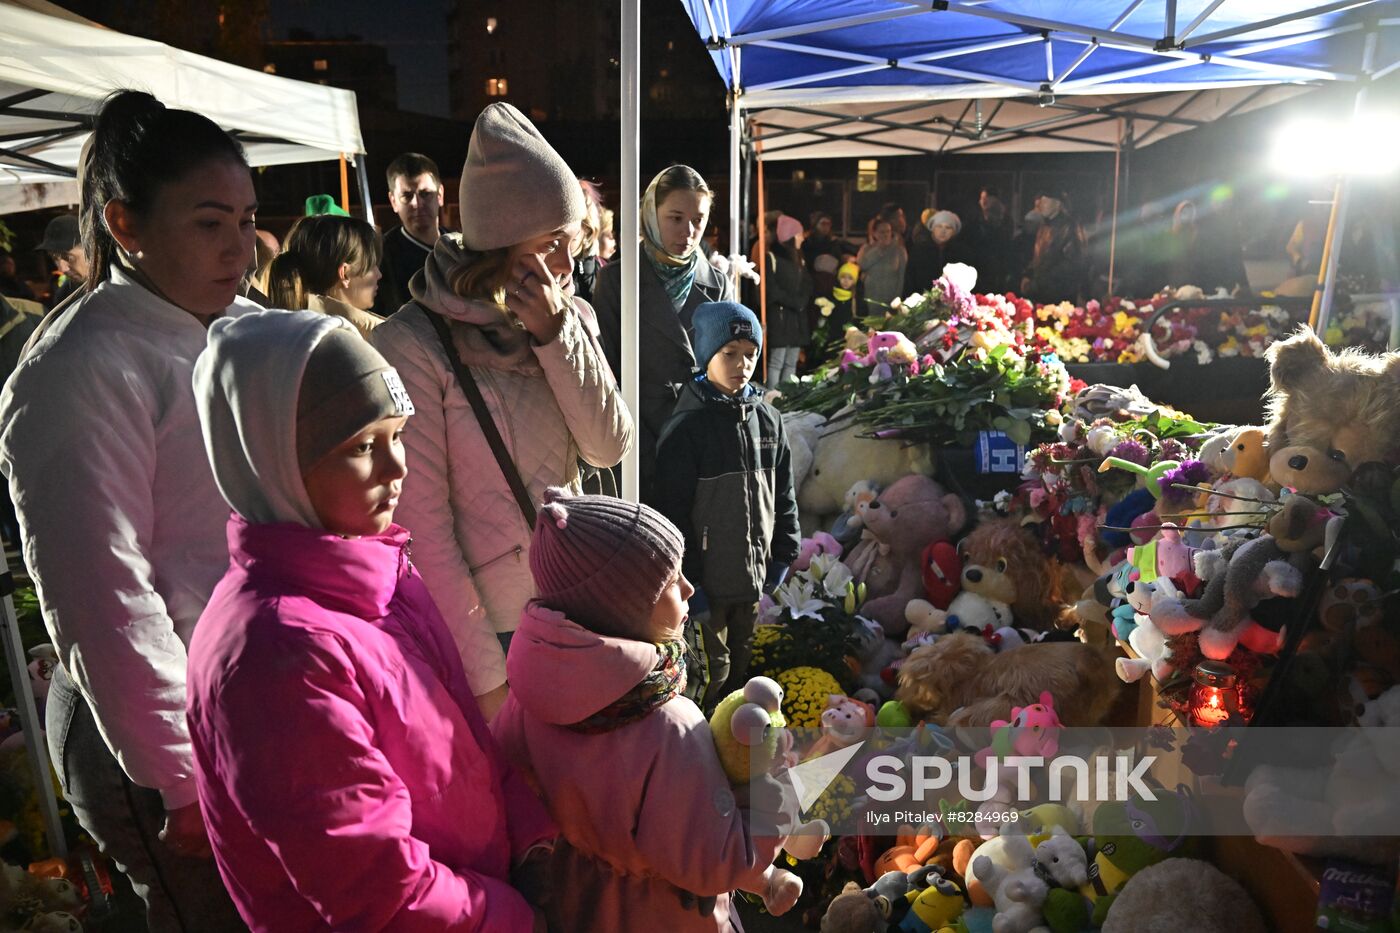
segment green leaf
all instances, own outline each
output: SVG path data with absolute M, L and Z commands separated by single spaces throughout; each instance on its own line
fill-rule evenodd
M 1008 436 L 1016 443 L 1024 446 L 1030 443 L 1032 431 L 1029 421 L 1019 420 L 1013 422 L 1009 428 L 1005 429 Z

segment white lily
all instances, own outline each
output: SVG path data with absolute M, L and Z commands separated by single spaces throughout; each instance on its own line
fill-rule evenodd
M 835 559 L 834 555 L 822 555 L 832 557 L 832 564 L 826 571 L 822 579 L 822 586 L 827 596 L 834 600 L 843 600 L 846 593 L 848 583 L 852 581 L 853 575 L 846 565 Z
M 777 603 L 785 609 L 790 617 L 794 619 L 809 618 L 820 619 L 822 611 L 827 608 L 827 603 L 816 597 L 814 590 L 815 585 L 812 581 L 794 579 L 778 588 L 774 595 Z

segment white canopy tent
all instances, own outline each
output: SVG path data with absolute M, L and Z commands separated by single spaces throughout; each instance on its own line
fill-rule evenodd
M 76 202 L 76 166 L 96 109 L 107 94 L 121 88 L 144 89 L 168 105 L 203 113 L 241 140 L 253 167 L 354 158 L 365 190 L 363 146 L 354 92 L 293 80 L 234 65 L 107 29 L 41 0 L 0 0 L 0 214 Z
M 78 203 L 76 168 L 95 113 L 106 95 L 121 88 L 144 89 L 168 105 L 205 114 L 240 140 L 253 167 L 355 158 L 366 212 L 369 200 L 357 106 L 354 92 L 274 76 L 119 33 L 78 17 L 43 0 L 0 0 L 0 214 Z M 36 775 L 49 775 L 47 751 L 33 698 L 12 600 L 14 582 L 0 558 L 0 596 L 4 617 L 0 640 L 19 705 L 26 744 Z M 50 780 L 40 779 L 35 782 L 52 854 L 63 857 L 67 851 Z
M 765 161 L 823 158 L 869 158 L 919 154 L 1057 152 L 1112 152 L 1123 142 L 1125 126 L 1131 125 L 1133 144 L 1139 148 L 1181 132 L 1293 98 L 1309 89 L 1292 85 L 1268 85 L 1129 95 L 1076 95 L 1043 102 L 1021 98 L 862 103 L 844 102 L 760 109 L 749 114 L 750 137 L 763 141 L 757 155 Z

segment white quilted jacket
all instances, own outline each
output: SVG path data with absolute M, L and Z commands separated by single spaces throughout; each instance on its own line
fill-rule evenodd
M 434 329 L 422 311 L 410 304 L 372 331 L 371 342 L 398 371 L 418 411 L 407 423 L 404 436 L 408 470 L 395 519 L 412 533 L 412 557 L 453 634 L 474 692 L 480 695 L 505 683 L 505 657 L 495 633 L 514 631 L 534 589 L 528 562 L 530 530 L 457 381 Z M 579 486 L 578 457 L 600 468 L 616 465 L 634 442 L 634 426 L 603 353 L 581 317 L 593 311 L 577 298 L 558 337 L 548 345 L 531 347 L 539 366 L 499 369 L 476 366 L 471 370 L 508 450 L 533 500 L 538 504 L 547 486 Z M 425 295 L 425 302 L 452 317 L 460 299 L 443 307 Z

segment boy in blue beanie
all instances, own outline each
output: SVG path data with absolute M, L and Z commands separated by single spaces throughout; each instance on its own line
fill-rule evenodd
M 707 302 L 696 307 L 693 317 L 693 344 L 698 371 L 682 392 L 676 408 L 659 435 L 655 506 L 680 529 L 686 539 L 683 573 L 697 589 L 689 607 L 701 626 L 708 663 L 709 686 L 701 704 L 706 709 L 746 682 L 760 595 L 780 584 L 801 546 L 789 446 L 780 416 L 751 382 L 763 342 L 762 326 L 751 310 L 736 302 Z

